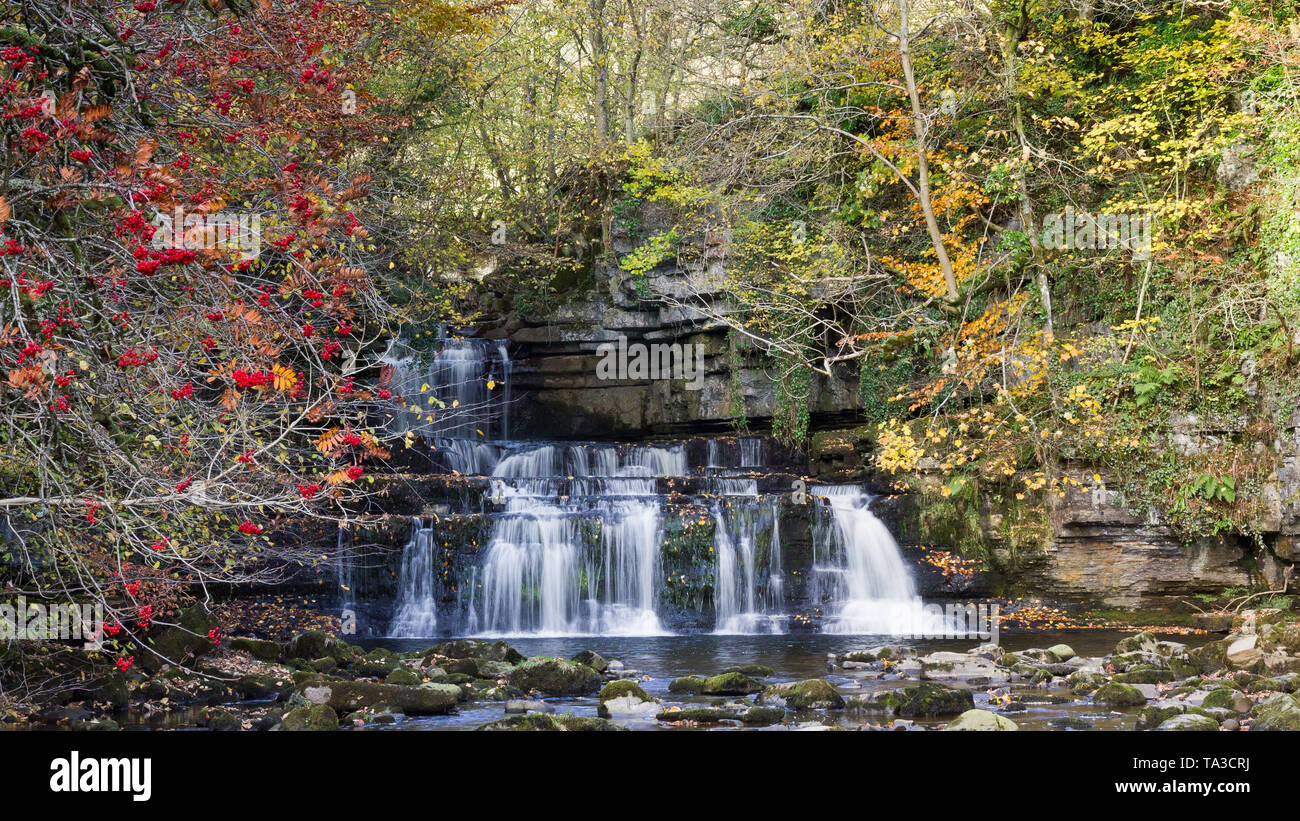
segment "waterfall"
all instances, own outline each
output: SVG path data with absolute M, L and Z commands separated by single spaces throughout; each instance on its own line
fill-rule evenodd
M 601 445 L 543 445 L 511 453 L 500 460 L 491 473 L 494 490 L 502 495 L 506 510 L 496 519 L 482 566 L 482 595 L 467 618 L 483 635 L 657 635 L 663 633 L 656 609 L 660 579 L 661 511 L 655 493 L 657 477 L 686 473 L 683 448 Z
M 387 632 L 390 637 L 419 638 L 435 636 L 437 627 L 437 580 L 438 570 L 435 552 L 435 533 L 433 523 L 424 523 L 418 518 L 413 521 L 412 533 L 403 551 L 400 570 L 398 599 L 395 614 Z
M 426 438 L 459 439 L 477 441 L 497 436 L 508 437 L 511 362 L 503 342 L 490 347 L 485 340 L 446 338 L 440 340 L 440 349 L 427 364 L 402 338 L 394 338 L 378 360 L 393 373 L 388 387 L 401 402 L 393 408 L 388 427 L 390 432 L 401 435 L 411 431 L 421 432 Z
M 709 439 L 707 447 L 707 469 L 759 468 L 763 466 L 765 454 L 765 439 L 753 437 L 744 437 L 733 440 Z
M 509 439 L 512 366 L 505 343 L 442 337 L 433 358 L 421 358 L 404 340 L 394 340 L 383 355 L 395 399 L 388 427 L 394 434 L 420 433 L 439 470 L 477 479 L 465 484 L 462 514 L 490 516 L 490 532 L 484 547 L 460 554 L 474 559 L 442 590 L 442 557 L 432 525 L 417 518 L 401 556 L 388 635 L 395 637 L 435 636 L 443 603 L 444 631 L 483 636 L 666 635 L 660 593 L 672 588 L 674 603 L 706 601 L 711 584 L 715 634 L 782 634 L 801 603 L 787 600 L 780 532 L 781 496 L 759 489 L 773 486 L 767 440 L 759 437 L 708 438 L 706 454 L 688 447 L 689 443 L 633 444 L 516 441 Z M 900 552 L 885 526 L 868 510 L 869 496 L 856 487 L 824 486 L 814 489 L 813 562 L 806 582 L 795 591 L 828 608 L 822 629 L 835 633 L 900 633 L 917 627 L 921 603 Z M 713 562 L 691 581 L 677 569 L 665 571 L 666 514 L 713 520 L 713 543 L 692 562 Z M 349 549 L 340 533 L 338 574 L 343 607 L 356 603 Z M 663 575 L 671 571 L 674 584 L 693 584 L 684 600 Z M 687 452 L 700 453 L 705 463 L 691 468 Z M 790 570 L 802 580 L 805 565 Z M 676 517 L 672 533 L 682 534 Z
M 775 500 L 745 499 L 715 504 L 712 511 L 715 527 L 715 544 L 716 566 L 714 596 L 716 619 L 714 632 L 720 634 L 784 633 L 786 617 L 782 612 L 784 586 L 781 579 L 779 511 Z M 760 541 L 763 533 L 770 533 L 766 551 L 762 551 Z
M 822 632 L 854 634 L 921 635 L 943 635 L 942 625 L 929 623 L 934 620 L 926 614 L 899 547 L 886 527 L 869 509 L 871 496 L 856 486 L 817 486 L 812 489 L 813 496 L 823 499 L 830 510 L 821 510 L 820 535 L 813 543 L 826 551 L 818 554 L 814 566 L 814 582 L 822 599 L 829 599 L 831 610 Z

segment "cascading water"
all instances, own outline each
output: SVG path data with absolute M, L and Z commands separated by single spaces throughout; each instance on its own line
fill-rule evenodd
M 776 502 L 753 498 L 744 498 L 714 504 L 712 513 L 715 525 L 716 582 L 714 597 L 716 619 L 714 632 L 718 634 L 784 633 L 787 617 L 781 611 L 784 600 L 780 558 L 779 511 Z
M 822 536 L 813 540 L 818 552 L 814 566 L 814 582 L 821 599 L 831 602 L 832 611 L 821 629 L 829 633 L 905 635 L 932 635 L 941 625 L 931 624 L 899 548 L 888 529 L 869 509 L 871 496 L 856 486 L 825 485 L 812 488 L 813 497 L 824 499 L 827 507 L 819 511 L 822 519 L 818 524 Z
M 670 448 L 548 445 L 510 454 L 492 470 L 493 487 L 501 492 L 506 508 L 496 521 L 483 564 L 482 595 L 471 617 L 483 635 L 562 635 L 585 634 L 618 635 L 655 635 L 663 633 L 655 607 L 659 582 L 660 510 L 654 498 L 656 478 L 662 471 L 684 469 L 683 455 Z
M 394 338 L 379 359 L 380 363 L 391 369 L 390 391 L 403 399 L 403 405 L 394 412 L 388 426 L 393 433 L 420 432 L 428 439 L 471 440 L 497 434 L 508 436 L 510 362 L 505 344 L 490 346 L 485 340 L 469 338 L 443 338 L 441 348 L 427 364 L 401 338 Z
M 399 579 L 399 591 L 394 618 L 389 626 L 388 635 L 393 637 L 414 638 L 431 637 L 437 634 L 437 568 L 435 564 L 435 533 L 432 523 L 416 519 L 408 542 L 403 551 Z
M 796 563 L 787 586 L 779 524 L 790 510 L 783 494 L 797 476 L 766 464 L 775 450 L 761 437 L 708 438 L 706 448 L 683 442 L 654 445 L 522 442 L 509 439 L 511 362 L 504 343 L 444 337 L 440 351 L 426 365 L 402 342 L 393 342 L 383 357 L 391 389 L 403 402 L 394 404 L 390 431 L 421 434 L 442 470 L 461 475 L 462 496 L 451 504 L 451 519 L 486 521 L 485 542 L 448 541 L 435 519 L 417 520 L 402 551 L 388 634 L 395 637 L 429 637 L 440 631 L 484 636 L 551 635 L 664 635 L 666 617 L 706 630 L 703 614 L 713 610 L 712 630 L 720 634 L 784 633 L 803 600 L 827 605 L 822 630 L 840 633 L 896 633 L 917 628 L 921 605 L 906 565 L 888 530 L 868 509 L 869 496 L 856 487 L 824 486 L 814 489 L 813 566 Z M 691 540 L 690 533 L 712 532 L 711 545 Z M 347 564 L 340 559 L 340 585 L 350 588 Z M 698 615 L 663 609 L 665 599 Z M 443 590 L 443 560 L 452 557 Z M 669 524 L 676 540 L 669 559 Z

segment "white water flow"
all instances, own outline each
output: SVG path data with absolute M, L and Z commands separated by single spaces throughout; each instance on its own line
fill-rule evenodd
M 506 455 L 491 472 L 493 489 L 506 505 L 495 524 L 482 566 L 482 590 L 468 619 L 482 635 L 663 635 L 657 611 L 660 570 L 661 516 L 656 491 L 657 476 L 678 476 L 687 472 L 683 449 L 602 445 L 570 446 L 544 445 Z
M 745 634 L 784 633 L 788 616 L 781 612 L 783 604 L 780 555 L 779 510 L 775 501 L 743 498 L 728 499 L 713 506 L 716 565 L 714 600 L 716 615 L 714 634 Z
M 435 533 L 432 522 L 426 523 L 417 518 L 414 522 L 410 538 L 403 551 L 400 570 L 398 595 L 394 617 L 389 626 L 388 635 L 393 637 L 420 638 L 435 636 L 437 632 L 437 578 Z
M 504 342 L 443 337 L 435 353 L 422 357 L 401 339 L 393 341 L 383 355 L 393 396 L 389 432 L 422 435 L 435 462 L 434 473 L 459 474 L 457 495 L 426 499 L 401 554 L 387 632 L 392 637 L 431 637 L 439 631 L 479 636 L 666 635 L 666 625 L 700 625 L 711 610 L 715 634 L 783 634 L 796 614 L 810 614 L 825 632 L 905 635 L 944 632 L 928 621 L 906 563 L 887 529 L 868 509 L 869 496 L 856 486 L 814 487 L 812 566 L 797 564 L 788 572 L 808 585 L 787 586 L 783 559 L 807 560 L 803 550 L 783 557 L 780 521 L 803 521 L 803 508 L 792 508 L 785 497 L 797 467 L 765 438 L 731 436 L 654 444 L 549 443 L 510 440 L 509 421 L 512 364 Z M 347 557 L 355 548 L 340 533 L 338 573 L 342 606 L 361 604 L 353 582 L 367 586 L 360 599 L 379 587 Z M 452 521 L 482 523 L 486 542 L 475 524 L 470 538 L 428 512 L 450 506 Z M 713 543 L 696 541 L 710 518 Z
M 448 338 L 440 340 L 440 349 L 431 360 L 422 360 L 403 339 L 394 338 L 378 360 L 393 370 L 388 388 L 403 401 L 389 421 L 389 430 L 400 435 L 413 430 L 430 438 L 473 440 L 508 435 L 510 361 L 504 344 L 489 345 L 485 340 L 469 338 Z
M 818 552 L 814 568 L 814 581 L 824 599 L 829 598 L 831 610 L 822 632 L 843 634 L 942 635 L 944 619 L 926 611 L 898 546 L 887 528 L 869 509 L 871 496 L 856 486 L 818 486 L 811 489 L 812 494 L 825 500 L 829 507 L 829 527 L 824 527 L 825 537 L 813 540 Z

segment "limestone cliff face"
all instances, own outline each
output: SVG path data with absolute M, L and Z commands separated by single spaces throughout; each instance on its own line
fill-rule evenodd
M 690 306 L 706 304 L 725 311 L 721 260 L 661 266 L 639 281 L 616 268 L 605 270 L 607 288 L 570 302 L 546 316 L 504 315 L 479 327 L 479 336 L 508 340 L 513 361 L 514 418 L 519 436 L 596 439 L 729 430 L 739 401 L 750 424 L 761 430 L 775 409 L 774 374 L 768 372 L 762 357 L 740 344 L 734 355 L 725 323 Z M 617 344 L 622 338 L 630 345 L 690 346 L 703 352 L 703 379 L 602 379 L 600 345 Z M 860 405 L 856 370 L 846 367 L 834 380 L 816 376 L 811 390 L 810 407 L 814 426 L 850 421 Z

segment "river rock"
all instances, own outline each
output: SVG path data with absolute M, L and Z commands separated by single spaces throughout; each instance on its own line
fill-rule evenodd
M 1064 662 L 1068 661 L 1076 656 L 1075 651 L 1068 644 L 1060 643 L 1048 648 L 1048 651 L 1054 655 L 1059 661 Z
M 1012 720 L 985 710 L 972 709 L 964 712 L 951 722 L 941 729 L 945 731 L 1016 731 L 1019 727 Z
M 1263 652 L 1257 646 L 1259 636 L 1253 633 L 1241 636 L 1230 643 L 1226 649 L 1226 658 L 1231 665 L 1239 669 L 1248 668 L 1263 657 Z
M 599 673 L 603 673 L 613 665 L 602 656 L 592 650 L 582 650 L 570 659 L 571 661 L 586 665 Z M 621 669 L 623 665 L 620 661 L 615 669 Z
M 725 673 L 705 679 L 699 691 L 706 695 L 746 695 L 760 692 L 765 689 L 765 684 L 743 673 L 734 672 Z
M 974 700 L 970 691 L 931 682 L 924 682 L 914 687 L 896 690 L 881 694 L 874 699 L 854 699 L 846 705 L 850 710 L 885 711 L 901 717 L 932 717 L 958 714 L 974 707 Z
M 491 642 L 477 639 L 459 639 L 433 646 L 423 653 L 426 657 L 434 655 L 457 659 L 464 658 L 486 659 L 517 664 L 524 661 L 524 657 L 504 641 Z
M 532 658 L 514 667 L 508 675 L 509 683 L 526 691 L 536 690 L 552 696 L 578 696 L 598 692 L 602 682 L 600 674 L 586 665 L 555 658 Z
M 537 700 L 532 700 L 512 699 L 505 702 L 505 712 L 508 714 L 522 714 L 530 712 L 534 712 L 551 713 L 555 712 L 555 707 L 543 701 Z
M 312 704 L 327 704 L 337 711 L 346 713 L 367 707 L 385 704 L 408 715 L 427 715 L 448 713 L 454 708 L 461 695 L 460 688 L 452 685 L 427 683 L 417 687 L 392 685 L 365 681 L 340 681 L 324 683 L 304 688 L 303 695 Z
M 281 660 L 283 652 L 283 646 L 277 642 L 248 637 L 239 637 L 229 640 L 229 647 L 233 650 L 246 652 L 260 661 L 274 662 Z
M 1009 682 L 1009 675 L 1005 668 L 1001 668 L 991 659 L 962 653 L 936 652 L 919 660 L 921 666 L 920 677 L 925 680 L 966 679 L 983 678 L 988 685 Z
M 1218 731 L 1219 723 L 1212 717 L 1205 715 L 1190 713 L 1185 713 L 1168 718 L 1155 727 L 1159 731 Z
M 486 731 L 621 731 L 627 729 L 602 718 L 564 714 L 529 713 L 525 715 L 514 715 L 480 726 L 477 730 Z
M 634 682 L 623 680 L 616 680 L 605 685 L 601 690 L 599 698 L 598 715 L 605 718 L 618 717 L 634 717 L 651 718 L 660 711 L 659 703 L 649 697 L 641 687 Z
M 844 707 L 845 703 L 843 698 L 830 683 L 822 679 L 813 679 L 800 682 L 781 684 L 763 690 L 761 698 L 762 703 L 795 710 L 824 709 L 839 709 Z
M 656 714 L 655 718 L 660 721 L 669 722 L 690 721 L 700 723 L 716 723 L 724 721 L 740 720 L 742 712 L 733 708 L 705 707 L 690 707 L 678 710 L 665 710 Z
M 1256 707 L 1254 711 L 1255 720 L 1251 727 L 1251 731 L 1300 730 L 1300 700 L 1289 694 L 1279 693 Z
M 670 693 L 678 694 L 687 693 L 697 693 L 701 691 L 706 680 L 704 677 L 696 676 L 686 676 L 673 679 L 669 684 L 668 689 Z
M 300 707 L 286 712 L 277 728 L 286 731 L 322 731 L 338 729 L 338 717 L 335 711 L 329 705 L 320 704 L 308 707 Z
M 354 649 L 335 636 L 320 630 L 313 630 L 297 635 L 286 644 L 283 650 L 283 658 L 318 659 L 329 657 L 338 662 L 348 663 L 354 659 Z
M 401 667 L 388 675 L 383 683 L 395 685 L 410 686 L 418 686 L 422 681 L 421 676 L 408 668 Z
M 1135 686 L 1112 681 L 1101 686 L 1093 695 L 1094 702 L 1110 708 L 1122 708 L 1146 705 L 1147 697 Z
M 753 706 L 740 715 L 740 720 L 747 725 L 766 726 L 777 724 L 784 720 L 785 711 L 782 707 L 768 706 Z

